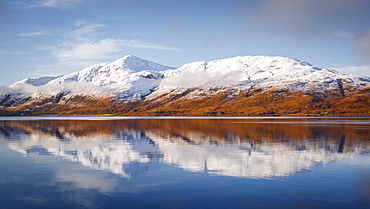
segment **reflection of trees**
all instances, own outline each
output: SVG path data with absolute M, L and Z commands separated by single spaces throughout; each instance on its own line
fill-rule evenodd
M 174 120 L 141 120 L 129 121 L 142 130 L 146 130 L 152 132 L 165 136 L 169 134 L 178 135 L 196 142 L 201 142 L 205 140 L 211 140 L 226 143 L 230 143 L 248 141 L 257 142 L 280 142 L 294 140 L 294 141 L 307 140 L 320 142 L 324 140 L 337 140 L 345 136 L 347 142 L 356 141 L 368 141 L 370 132 L 367 125 L 362 129 L 358 129 L 358 124 L 334 124 L 330 125 L 330 120 L 326 123 L 325 119 L 316 125 L 315 120 L 299 119 L 287 120 L 282 119 L 260 120 L 234 120 L 221 119 L 197 120 Z
M 7 134 L 5 129 L 20 129 L 30 133 L 37 132 L 54 136 L 63 140 L 74 137 L 109 136 L 116 135 L 121 132 L 152 133 L 162 136 L 174 136 L 171 138 L 180 138 L 196 143 L 201 143 L 207 141 L 218 143 L 229 143 L 249 141 L 256 143 L 261 142 L 268 142 L 272 143 L 276 142 L 308 140 L 320 142 L 325 141 L 342 141 L 342 151 L 345 151 L 345 146 L 349 146 L 353 141 L 369 141 L 370 130 L 369 125 L 363 124 L 351 124 L 355 120 L 347 119 L 345 123 L 337 123 L 336 120 L 317 119 L 266 119 L 262 120 L 256 119 L 245 120 L 239 119 L 188 119 L 184 120 L 176 119 L 130 119 L 128 120 L 109 120 L 105 121 L 77 120 L 57 120 L 35 121 L 9 121 L 1 122 L 0 129 L 3 136 Z

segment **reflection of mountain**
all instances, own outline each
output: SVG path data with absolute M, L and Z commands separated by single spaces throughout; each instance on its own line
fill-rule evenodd
M 353 156 L 370 151 L 370 145 L 368 140 L 370 123 L 367 119 L 359 122 L 355 120 L 296 120 L 226 120 L 193 120 L 143 119 L 141 120 L 92 121 L 8 121 L 0 122 L 1 138 L 8 140 L 11 148 L 27 155 L 54 155 L 78 162 L 94 169 L 105 170 L 129 177 L 141 172 L 156 169 L 168 165 L 174 165 L 189 171 L 209 173 L 215 175 L 231 176 L 253 178 L 266 178 L 291 175 L 298 171 L 309 170 L 315 165 Z

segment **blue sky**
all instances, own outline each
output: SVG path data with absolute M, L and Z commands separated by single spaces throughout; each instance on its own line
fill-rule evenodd
M 0 0 L 0 85 L 7 85 L 27 77 L 54 75 L 62 75 L 77 71 L 90 65 L 103 62 L 110 62 L 129 54 L 162 64 L 179 68 L 186 63 L 204 60 L 212 60 L 243 55 L 273 55 L 290 57 L 311 63 L 316 66 L 326 68 L 334 68 L 341 72 L 362 74 L 370 76 L 370 12 L 370 1 L 365 0 L 234 0 L 61 0 Z

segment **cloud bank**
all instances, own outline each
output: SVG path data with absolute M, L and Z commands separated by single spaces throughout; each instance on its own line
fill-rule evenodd
M 245 75 L 241 71 L 225 72 L 219 71 L 221 72 L 216 72 L 210 73 L 205 70 L 196 69 L 194 70 L 184 70 L 177 74 L 171 77 L 167 77 L 160 83 L 159 88 L 178 88 L 176 87 L 185 88 L 194 88 L 198 87 L 203 88 L 207 88 L 217 86 L 235 86 L 239 84 L 245 80 Z
M 72 82 L 64 83 L 61 85 L 52 85 L 48 84 L 40 86 L 35 86 L 28 84 L 20 84 L 13 88 L 4 86 L 0 86 L 0 94 L 24 94 L 29 95 L 37 93 L 49 93 L 54 94 L 52 93 L 69 92 L 76 93 L 97 92 L 104 92 L 105 89 L 103 87 L 95 85 L 91 83 L 87 82 L 80 81 L 78 82 Z

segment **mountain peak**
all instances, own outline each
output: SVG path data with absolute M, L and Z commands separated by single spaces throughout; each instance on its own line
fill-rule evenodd
M 143 59 L 133 55 L 127 55 L 125 56 L 114 61 L 113 60 L 113 64 L 115 62 L 123 62 L 132 60 L 145 61 L 147 61 Z
M 173 68 L 149 61 L 133 55 L 127 55 L 123 57 L 116 60 L 111 63 L 107 64 L 110 66 L 114 68 L 118 68 L 116 67 L 122 68 L 122 70 L 128 70 L 132 72 L 137 72 L 150 70 L 148 71 L 162 71 L 170 69 L 174 69 Z

